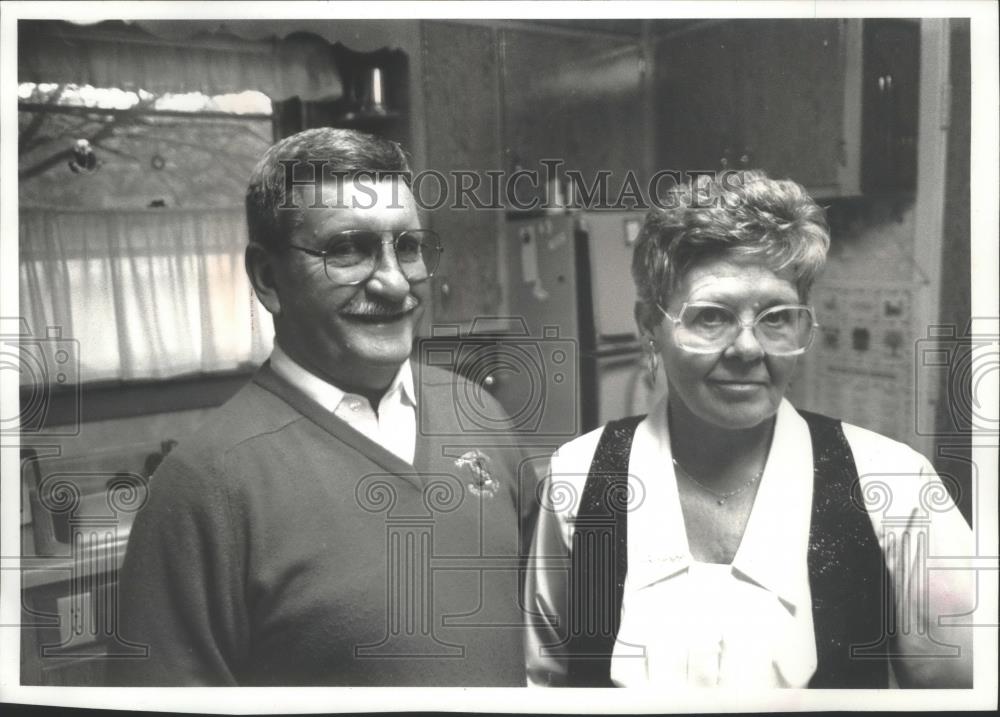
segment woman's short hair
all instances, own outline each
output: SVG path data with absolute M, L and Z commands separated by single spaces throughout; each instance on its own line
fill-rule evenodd
M 404 177 L 411 172 L 406 154 L 396 142 L 357 131 L 327 127 L 306 130 L 280 140 L 266 151 L 251 173 L 245 199 L 249 241 L 273 249 L 279 249 L 286 243 L 288 234 L 302 215 L 297 209 L 289 209 L 289 182 L 292 173 L 299 187 L 313 180 L 317 169 L 322 172 L 322 181 L 334 182 L 352 178 L 364 173 L 390 173 Z
M 647 216 L 633 253 L 632 272 L 640 302 L 653 309 L 656 303 L 665 301 L 688 270 L 706 259 L 730 257 L 757 259 L 775 271 L 788 269 L 792 272 L 801 300 L 806 301 L 813 282 L 825 261 L 830 239 L 824 210 L 818 206 L 800 185 L 790 180 L 774 180 L 758 169 L 722 173 L 712 177 L 702 176 L 671 191 Z

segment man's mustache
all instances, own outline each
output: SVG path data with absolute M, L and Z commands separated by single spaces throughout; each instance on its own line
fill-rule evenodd
M 401 302 L 395 303 L 391 303 L 364 301 L 347 307 L 344 313 L 356 316 L 376 317 L 387 316 L 394 316 L 412 311 L 420 305 L 420 301 L 416 297 L 409 295 Z

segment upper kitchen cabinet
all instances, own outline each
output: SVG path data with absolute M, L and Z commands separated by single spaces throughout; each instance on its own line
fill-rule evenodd
M 760 168 L 777 178 L 790 178 L 806 186 L 817 198 L 858 193 L 861 125 L 861 20 L 759 20 L 710 22 L 663 35 L 656 42 L 656 118 L 657 156 L 661 169 L 712 170 L 727 168 Z
M 639 23 L 624 24 L 568 21 L 535 26 L 506 22 L 421 21 L 422 114 L 414 116 L 414 134 L 426 137 L 426 162 L 421 166 L 447 174 L 450 190 L 475 178 L 460 179 L 454 172 L 473 174 L 484 184 L 475 194 L 488 204 L 492 199 L 487 171 L 523 168 L 541 173 L 536 192 L 528 179 L 515 185 L 518 200 L 545 199 L 543 158 L 561 161 L 560 178 L 565 180 L 565 170 L 578 170 L 589 189 L 600 171 L 610 172 L 605 199 L 616 200 L 627 171 L 638 171 L 647 159 L 641 86 L 642 55 L 638 39 Z M 503 208 L 456 207 L 451 201 L 428 212 L 427 221 L 441 236 L 446 249 L 434 280 L 434 322 L 469 327 L 478 317 L 498 315 L 503 307 L 502 278 L 507 263 L 498 255 L 505 222 Z M 433 204 L 435 185 L 430 180 L 422 186 Z M 508 205 L 506 194 L 498 199 Z
M 918 125 L 919 117 L 920 24 L 909 18 L 865 19 L 864 26 L 863 102 L 865 108 L 862 140 L 862 191 L 866 193 L 881 193 L 912 192 L 916 190 Z
M 612 202 L 616 199 L 628 171 L 638 171 L 643 165 L 642 53 L 637 38 L 608 32 L 587 34 L 583 31 L 560 33 L 518 29 L 503 29 L 500 36 L 503 64 L 503 131 L 506 169 L 542 170 L 541 159 L 562 160 L 565 169 L 580 171 L 587 187 L 593 185 L 600 170 L 610 171 L 607 196 Z
M 694 28 L 686 27 L 661 39 L 655 44 L 654 93 L 654 134 L 656 141 L 657 169 L 688 170 L 715 170 L 734 161 L 740 142 L 737 65 L 732 58 L 732 49 L 738 42 L 738 34 L 731 23 L 707 23 Z
M 857 128 L 850 135 L 845 132 L 845 112 L 856 111 L 860 118 L 859 97 L 847 98 L 847 20 L 809 20 L 803 21 L 759 20 L 747 22 L 741 56 L 740 89 L 745 149 L 750 164 L 763 169 L 773 176 L 791 178 L 820 195 L 856 193 L 857 173 L 848 178 L 844 170 L 848 168 L 848 143 L 857 143 Z M 857 78 L 852 78 L 851 91 L 856 93 L 860 90 Z M 852 65 L 852 71 L 860 73 L 859 56 Z

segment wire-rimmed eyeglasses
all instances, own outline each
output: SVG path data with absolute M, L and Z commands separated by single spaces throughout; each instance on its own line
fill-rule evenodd
M 314 249 L 292 244 L 285 245 L 313 256 L 322 257 L 327 277 L 341 285 L 353 286 L 364 283 L 375 273 L 384 246 L 392 246 L 400 271 L 409 282 L 417 282 L 429 279 L 437 269 L 443 249 L 437 233 L 427 228 L 386 232 L 371 230 L 345 230 L 330 237 L 323 249 Z

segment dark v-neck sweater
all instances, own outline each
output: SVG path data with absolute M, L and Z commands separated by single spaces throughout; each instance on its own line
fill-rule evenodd
M 453 400 L 457 377 L 425 366 L 414 366 L 419 413 L 415 465 L 411 466 L 326 411 L 265 366 L 197 434 L 172 451 L 151 480 L 149 500 L 136 517 L 120 578 L 120 637 L 149 647 L 148 657 L 116 660 L 111 669 L 112 683 L 138 685 L 338 685 L 519 686 L 525 683 L 518 581 L 520 524 L 531 511 L 518 505 L 519 468 L 527 500 L 535 494 L 522 454 L 509 435 L 463 433 Z

